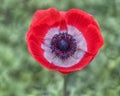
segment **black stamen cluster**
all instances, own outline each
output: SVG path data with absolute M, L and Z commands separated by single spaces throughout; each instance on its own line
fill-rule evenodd
M 66 59 L 71 56 L 75 53 L 77 45 L 76 42 L 77 41 L 73 38 L 74 37 L 66 32 L 65 33 L 61 33 L 57 34 L 54 35 L 51 41 L 51 47 L 52 53 L 53 51 L 56 55 L 57 56 L 62 59 Z

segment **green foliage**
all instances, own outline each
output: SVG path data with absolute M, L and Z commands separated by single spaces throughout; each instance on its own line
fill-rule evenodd
M 73 73 L 69 76 L 68 89 L 70 96 L 120 96 L 120 39 L 120 8 L 119 3 L 120 5 L 120 0 L 0 0 L 0 96 L 61 96 L 62 94 L 63 83 L 63 79 L 61 75 L 57 72 L 49 71 L 39 65 L 30 55 L 27 50 L 25 39 L 25 35 L 28 29 L 34 13 L 37 9 L 46 9 L 50 7 L 55 7 L 61 10 L 67 10 L 71 8 L 79 8 L 93 14 L 99 23 L 101 27 L 101 31 L 103 35 L 105 41 L 105 45 L 92 63 L 83 70 L 79 72 Z

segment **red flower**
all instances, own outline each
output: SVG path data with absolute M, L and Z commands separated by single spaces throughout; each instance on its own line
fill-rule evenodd
M 103 44 L 104 42 L 98 25 L 94 19 L 93 16 L 81 10 L 77 9 L 72 9 L 67 12 L 61 11 L 56 10 L 58 9 L 51 8 L 47 10 L 40 10 L 36 11 L 31 24 L 30 27 L 30 28 L 26 36 L 27 46 L 28 44 L 28 49 L 31 55 L 43 66 L 51 70 L 55 70 L 61 72 L 65 74 L 67 74 L 71 72 L 83 69 L 83 68 L 91 62 L 96 55 Z

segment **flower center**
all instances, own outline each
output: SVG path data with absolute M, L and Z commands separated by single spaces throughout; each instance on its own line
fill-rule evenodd
M 58 49 L 63 52 L 67 52 L 69 50 L 70 46 L 69 42 L 67 40 L 63 39 L 62 39 L 58 41 L 57 46 Z
M 77 45 L 76 46 L 76 41 L 73 37 L 73 36 L 67 33 L 58 33 L 60 34 L 55 34 L 52 39 L 51 42 L 51 48 L 52 52 L 56 54 L 56 56 L 62 59 L 65 59 L 71 56 L 75 53 Z

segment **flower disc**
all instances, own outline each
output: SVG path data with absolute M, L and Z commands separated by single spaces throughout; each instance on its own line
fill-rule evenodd
M 51 42 L 51 46 L 52 52 L 56 54 L 56 56 L 62 59 L 66 59 L 74 54 L 76 50 L 76 41 L 73 37 L 72 35 L 65 33 L 58 33 L 60 34 L 55 34 L 52 39 Z

